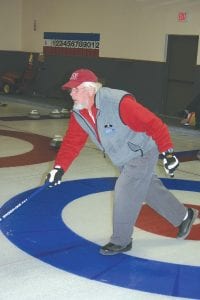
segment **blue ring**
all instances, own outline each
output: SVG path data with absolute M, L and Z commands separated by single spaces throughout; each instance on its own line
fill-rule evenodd
M 99 246 L 79 236 L 64 224 L 61 218 L 61 213 L 64 207 L 77 198 L 91 194 L 113 190 L 115 184 L 116 178 L 110 177 L 106 178 L 87 179 L 68 181 L 55 188 L 46 190 L 40 193 L 3 221 L 1 227 L 2 231 L 7 238 L 22 250 L 39 259 L 58 268 L 87 278 L 114 285 L 126 288 L 171 296 L 200 299 L 200 287 L 199 283 L 200 273 L 200 267 L 168 263 L 135 257 L 123 254 L 112 256 L 103 256 L 99 254 Z M 200 192 L 200 182 L 174 179 L 162 179 L 163 183 L 170 189 L 182 190 Z M 35 189 L 32 189 L 16 196 L 8 201 L 3 207 L 6 211 L 17 203 L 30 196 Z

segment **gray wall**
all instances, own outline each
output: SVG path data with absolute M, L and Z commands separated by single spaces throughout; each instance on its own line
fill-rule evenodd
M 31 84 L 25 94 L 29 95 L 33 94 L 38 97 L 41 97 L 41 101 L 45 101 L 45 97 L 51 97 L 60 98 L 69 97 L 65 92 L 61 91 L 61 86 L 70 76 L 75 69 L 82 68 L 89 68 L 93 70 L 103 82 L 105 86 L 108 86 L 114 88 L 127 90 L 135 95 L 138 101 L 145 105 L 153 111 L 157 113 L 162 113 L 163 107 L 163 84 L 165 81 L 165 63 L 161 62 L 144 61 L 123 59 L 99 58 L 85 57 L 47 56 L 43 65 L 38 66 L 37 55 L 35 52 L 35 60 L 34 67 L 36 70 L 39 66 L 39 72 L 37 72 L 35 79 Z M 0 51 L 0 76 L 6 71 L 15 71 L 22 72 L 26 67 L 29 53 L 23 52 L 18 52 Z

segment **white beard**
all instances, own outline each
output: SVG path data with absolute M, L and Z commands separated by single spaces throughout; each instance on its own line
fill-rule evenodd
M 75 103 L 73 106 L 73 109 L 80 110 L 84 109 L 85 108 L 84 104 L 79 103 Z
M 88 105 L 87 106 L 87 101 L 86 101 L 82 103 L 74 103 L 73 108 L 74 109 L 80 110 L 85 109 L 87 109 Z

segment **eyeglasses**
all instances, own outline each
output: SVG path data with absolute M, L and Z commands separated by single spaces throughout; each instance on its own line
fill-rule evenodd
M 70 94 L 73 93 L 77 93 L 82 90 L 86 89 L 86 87 L 78 87 L 80 88 L 76 87 L 78 88 L 73 88 L 68 90 Z

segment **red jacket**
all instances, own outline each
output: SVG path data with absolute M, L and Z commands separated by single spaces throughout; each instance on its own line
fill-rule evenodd
M 140 104 L 132 96 L 128 95 L 123 98 L 120 104 L 120 115 L 122 120 L 129 128 L 139 132 L 144 132 L 148 135 L 154 140 L 157 145 L 159 152 L 164 152 L 171 148 L 173 148 L 173 144 L 167 127 L 156 115 Z M 66 171 L 73 161 L 78 155 L 81 150 L 87 141 L 88 135 L 81 127 L 76 120 L 72 112 L 69 122 L 68 130 L 65 135 L 61 146 L 55 160 L 55 164 L 60 166 Z M 92 119 L 87 110 L 85 109 L 80 112 L 92 125 L 96 129 L 95 124 Z M 97 110 L 95 106 L 92 106 L 92 112 L 95 119 Z

